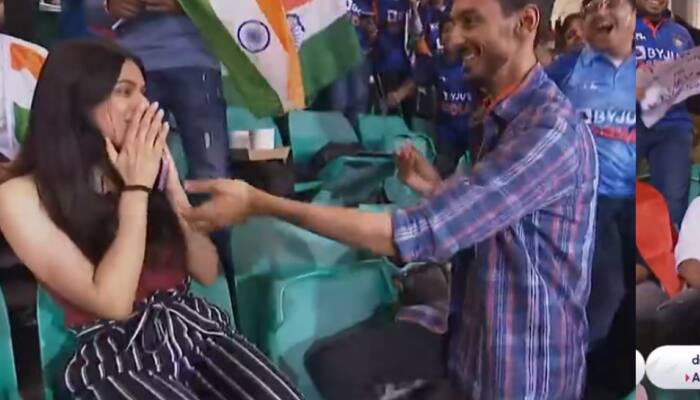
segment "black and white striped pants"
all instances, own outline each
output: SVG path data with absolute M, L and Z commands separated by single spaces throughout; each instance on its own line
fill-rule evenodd
M 227 315 L 216 307 L 186 291 L 172 290 L 155 294 L 141 305 L 138 312 L 124 323 L 105 322 L 83 330 L 77 334 L 78 347 L 76 353 L 66 368 L 65 385 L 74 398 L 85 399 L 189 400 L 202 399 L 282 400 L 303 398 L 291 382 L 254 347 L 241 336 L 233 332 Z

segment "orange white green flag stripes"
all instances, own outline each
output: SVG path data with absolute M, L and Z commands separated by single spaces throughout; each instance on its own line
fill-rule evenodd
M 325 87 L 360 61 L 361 53 L 356 35 L 347 14 L 346 0 L 180 0 L 181 4 L 212 50 L 219 58 L 228 71 L 228 77 L 246 106 L 254 113 L 260 116 L 276 116 L 291 110 L 302 109 Z
M 6 35 L 0 34 L 0 153 L 11 159 L 15 156 L 19 149 L 19 144 L 25 136 L 33 96 L 39 74 L 47 55 L 47 51 L 41 47 L 25 41 Z

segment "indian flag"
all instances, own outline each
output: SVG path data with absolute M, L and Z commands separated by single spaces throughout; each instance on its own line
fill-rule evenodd
M 347 14 L 346 0 L 180 0 L 183 8 L 197 27 L 213 52 L 217 55 L 228 71 L 228 77 L 246 107 L 259 116 L 277 116 L 291 110 L 302 109 L 324 88 L 360 61 L 361 53 L 357 38 Z
M 0 34 L 0 108 L 0 153 L 11 159 L 15 156 L 26 133 L 32 100 L 39 73 L 47 55 L 46 49 L 28 42 L 6 35 Z

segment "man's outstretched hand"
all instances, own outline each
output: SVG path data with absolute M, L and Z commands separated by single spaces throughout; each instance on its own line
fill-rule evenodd
M 242 180 L 217 179 L 215 180 L 187 181 L 184 185 L 187 193 L 210 194 L 211 198 L 199 206 L 184 211 L 183 215 L 186 220 L 199 231 L 208 232 L 219 230 L 229 225 L 243 223 L 252 213 L 252 196 L 255 189 Z
M 396 152 L 395 157 L 398 169 L 399 178 L 408 186 L 425 197 L 432 195 L 441 186 L 442 180 L 438 172 L 426 158 L 410 143 L 406 143 Z

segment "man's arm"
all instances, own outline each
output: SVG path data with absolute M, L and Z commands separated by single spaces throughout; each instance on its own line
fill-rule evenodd
M 212 195 L 211 199 L 196 208 L 182 211 L 185 219 L 200 231 L 215 231 L 232 224 L 243 223 L 249 216 L 272 216 L 324 236 L 355 247 L 367 249 L 378 255 L 391 256 L 395 255 L 390 214 L 363 212 L 353 209 L 312 205 L 269 195 L 240 180 L 214 180 L 185 182 L 186 190 L 191 193 L 208 193 Z
M 396 251 L 393 241 L 391 214 L 387 213 L 365 212 L 355 209 L 337 207 L 313 205 L 273 196 L 255 189 L 252 197 L 253 214 L 261 216 L 272 216 L 311 231 L 318 234 L 349 245 L 353 247 L 367 249 L 377 255 L 386 256 L 396 256 Z
M 199 229 L 211 231 L 232 223 L 241 223 L 248 215 L 272 216 L 351 246 L 369 249 L 376 254 L 390 256 L 398 255 L 405 261 L 446 261 L 460 250 L 467 248 L 518 222 L 523 216 L 543 208 L 570 192 L 575 185 L 581 149 L 571 146 L 569 141 L 561 140 L 564 135 L 573 135 L 567 124 L 560 120 L 553 127 L 521 126 L 512 128 L 528 132 L 511 132 L 499 147 L 476 165 L 470 177 L 451 181 L 437 195 L 413 209 L 400 210 L 391 215 L 387 213 L 369 213 L 356 210 L 308 204 L 276 197 L 258 190 L 243 182 L 226 180 L 195 182 L 187 182 L 186 187 L 189 192 L 212 193 L 214 198 L 201 206 L 184 214 Z
M 524 216 L 543 209 L 556 200 L 570 193 L 576 184 L 577 171 L 585 166 L 580 164 L 582 149 L 571 146 L 571 142 L 563 139 L 569 135 L 577 134 L 551 110 L 546 110 L 555 122 L 549 126 L 532 126 L 527 123 L 513 123 L 510 129 L 514 130 L 505 134 L 497 148 L 476 164 L 469 176 L 447 182 L 438 194 L 415 209 L 397 211 L 393 218 L 394 238 L 399 253 L 404 261 L 445 261 L 461 250 L 472 246 L 515 224 Z

